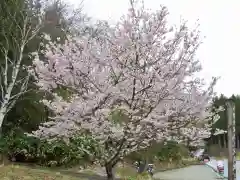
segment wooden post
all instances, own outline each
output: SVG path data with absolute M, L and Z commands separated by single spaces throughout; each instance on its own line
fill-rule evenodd
M 238 150 L 239 146 L 239 137 L 238 133 L 236 137 L 237 139 L 237 145 L 236 147 Z
M 219 147 L 221 150 L 222 146 L 221 139 L 221 135 L 219 134 L 218 136 L 217 134 Z
M 223 148 L 224 148 L 228 147 L 226 145 L 226 137 L 225 139 L 226 134 L 224 132 L 223 137 Z
M 235 106 L 233 101 L 232 100 L 228 100 L 226 104 L 227 108 L 228 126 L 228 180 L 236 180 L 236 157 L 235 142 L 236 144 L 235 137 Z

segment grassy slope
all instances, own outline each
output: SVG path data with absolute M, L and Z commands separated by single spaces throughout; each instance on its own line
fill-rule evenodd
M 64 175 L 55 171 L 51 171 L 44 169 L 38 169 L 30 168 L 25 166 L 13 165 L 5 165 L 7 166 L 0 167 L 0 179 L 7 180 L 86 180 L 88 179 L 83 179 L 81 178 L 68 175 Z
M 18 165 L 14 164 L 16 165 L 9 164 L 11 165 L 6 165 L 2 167 L 0 167 L 0 179 L 3 180 L 100 180 L 107 179 L 104 177 L 96 174 L 96 171 L 93 171 L 90 169 L 79 172 L 79 169 L 74 169 L 70 170 L 64 169 L 61 170 L 44 168 L 40 167 L 26 166 L 20 164 Z M 147 180 L 148 178 L 147 174 L 137 175 L 136 173 L 136 169 L 132 166 L 125 164 L 124 166 L 120 166 L 115 169 L 116 175 L 122 177 L 118 179 L 125 180 L 133 179 L 136 180 Z M 158 171 L 164 169 L 180 167 L 184 166 L 189 165 L 195 162 L 196 161 L 190 160 L 184 160 L 184 163 L 176 165 L 175 163 L 160 164 L 156 166 L 156 171 Z M 104 171 L 103 174 L 105 173 Z
M 93 173 L 87 172 L 88 171 L 82 173 L 66 171 L 61 171 L 61 172 L 44 168 L 37 167 L 35 168 L 31 168 L 27 166 L 19 165 L 5 165 L 7 166 L 0 167 L 0 179 L 3 180 L 102 180 L 107 178 L 100 176 Z M 119 170 L 121 171 L 116 173 L 122 177 L 116 179 L 121 180 L 129 180 L 129 177 L 131 177 L 131 175 L 135 174 L 133 179 L 136 180 L 147 180 L 147 178 L 142 178 L 147 176 L 138 176 L 137 178 L 136 174 L 131 171 L 130 172 L 132 173 L 129 173 L 129 169 L 128 167 L 128 171 L 124 170 Z M 125 174 L 127 173 L 128 175 Z

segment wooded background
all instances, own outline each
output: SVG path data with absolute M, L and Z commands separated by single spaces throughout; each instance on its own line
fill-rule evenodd
M 209 152 L 211 155 L 220 156 L 220 154 L 222 154 L 226 155 L 227 153 L 227 147 L 228 143 L 227 134 L 226 132 L 225 134 L 213 135 L 208 139 L 207 140 L 207 144 Z M 221 96 L 215 98 L 214 101 L 214 105 L 217 109 L 219 106 L 223 106 L 225 109 L 225 110 L 219 113 L 220 117 L 220 118 L 213 127 L 213 132 L 214 130 L 215 129 L 220 129 L 228 131 L 227 130 L 227 123 L 228 125 L 227 118 L 227 113 L 226 109 L 225 104 L 228 99 L 226 96 L 222 95 L 219 95 Z M 235 104 L 235 110 L 236 128 L 236 145 L 237 151 L 240 151 L 240 96 L 238 95 L 232 95 L 230 98 L 234 100 Z

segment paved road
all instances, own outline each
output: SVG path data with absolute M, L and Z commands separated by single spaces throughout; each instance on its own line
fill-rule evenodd
M 202 165 L 198 165 L 194 166 L 191 166 L 179 169 L 162 172 L 156 173 L 154 176 L 155 179 L 164 180 L 215 180 L 224 179 L 219 176 L 210 168 L 206 166 Z
M 237 161 L 236 164 L 236 172 L 237 178 L 235 179 L 240 180 L 240 161 Z M 228 175 L 228 160 L 226 159 L 222 160 L 224 161 L 224 176 L 227 177 Z M 208 164 L 214 168 L 216 169 L 217 163 L 217 161 L 213 158 L 211 158 L 211 160 Z

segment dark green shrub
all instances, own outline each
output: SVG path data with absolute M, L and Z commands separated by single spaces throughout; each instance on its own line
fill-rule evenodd
M 131 153 L 127 158 L 127 160 L 133 161 L 142 160 L 153 161 L 158 160 L 164 162 L 175 161 L 179 161 L 184 157 L 188 156 L 189 155 L 189 151 L 186 146 L 177 143 L 173 141 L 167 141 L 169 142 L 159 144 L 155 144 L 150 147 L 146 149 L 141 150 L 136 152 Z
M 73 138 L 67 143 L 61 140 L 57 140 L 49 142 L 45 141 L 42 141 L 40 147 L 38 151 L 40 164 L 42 164 L 50 166 L 68 166 L 85 163 L 91 163 L 92 160 L 99 155 L 98 145 L 97 144 L 94 140 L 87 136 L 80 136 L 82 137 L 77 137 Z
M 33 137 L 29 137 L 23 134 L 19 135 L 18 136 L 12 133 L 11 134 L 5 137 L 0 140 L 0 149 L 1 153 L 5 154 L 9 159 L 13 161 L 26 162 L 36 162 L 37 160 L 37 150 L 40 143 L 40 140 L 37 139 Z
M 188 150 L 184 145 L 176 143 L 177 142 L 172 141 L 168 141 L 167 143 L 160 148 L 156 156 L 159 161 L 179 161 L 184 157 L 188 156 Z
M 5 137 L 0 140 L 0 149 L 1 153 L 5 154 L 10 160 L 20 162 L 34 163 L 46 166 L 68 166 L 80 164 L 90 163 L 95 157 L 100 156 L 100 151 L 97 142 L 90 137 L 85 135 L 72 138 L 68 143 L 67 143 L 62 140 L 56 140 L 49 142 L 44 140 L 40 140 L 34 137 L 31 137 L 24 134 L 19 134 L 17 135 L 13 133 Z

